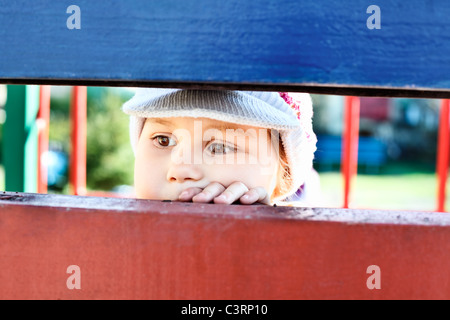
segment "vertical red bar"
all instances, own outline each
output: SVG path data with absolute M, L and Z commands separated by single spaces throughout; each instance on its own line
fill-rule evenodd
M 439 122 L 438 139 L 437 162 L 436 166 L 437 168 L 438 188 L 437 211 L 441 212 L 445 211 L 446 185 L 447 178 L 448 174 L 449 154 L 449 142 L 450 144 L 449 136 L 449 118 L 450 100 L 441 100 L 440 117 Z
M 352 180 L 353 180 L 357 173 L 358 151 L 359 125 L 360 103 L 359 97 L 345 97 L 344 108 L 344 122 L 342 164 L 341 168 L 344 180 L 344 208 L 349 208 L 351 193 Z
M 87 126 L 87 87 L 81 86 L 75 86 L 73 88 L 71 110 L 71 115 L 72 131 L 71 140 L 72 148 L 71 152 L 70 175 L 70 184 L 72 189 L 72 193 L 76 195 L 86 195 L 86 148 Z
M 47 184 L 48 184 L 47 171 L 47 164 L 42 162 L 44 155 L 48 152 L 49 142 L 49 132 L 50 110 L 51 86 L 48 85 L 40 86 L 39 111 L 37 116 L 38 128 L 38 155 L 37 162 L 38 160 L 37 168 L 38 166 L 37 175 L 37 193 L 47 193 L 48 189 Z

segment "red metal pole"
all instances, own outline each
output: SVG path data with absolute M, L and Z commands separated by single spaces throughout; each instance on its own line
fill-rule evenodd
M 37 117 L 38 127 L 38 155 L 37 162 L 38 160 L 37 181 L 37 193 L 47 193 L 48 189 L 47 186 L 48 182 L 47 173 L 47 164 L 43 163 L 44 155 L 48 152 L 49 142 L 49 132 L 50 110 L 51 86 L 47 85 L 41 86 L 40 87 L 39 109 Z
M 360 101 L 359 97 L 345 97 L 344 108 L 344 119 L 343 142 L 342 164 L 341 168 L 344 180 L 344 208 L 349 208 L 351 193 L 352 180 L 353 180 L 357 173 L 358 151 L 359 123 L 360 105 Z
M 450 100 L 441 100 L 441 105 L 439 125 L 438 136 L 437 165 L 436 163 L 437 170 L 438 186 L 437 211 L 445 211 L 446 185 L 447 178 L 448 174 L 449 154 L 449 145 L 450 141 L 449 136 L 449 125 L 450 127 L 449 118 Z
M 86 147 L 87 125 L 87 87 L 81 86 L 75 86 L 73 89 L 71 112 L 72 133 L 71 140 L 72 145 L 70 171 L 70 184 L 74 195 L 86 195 Z

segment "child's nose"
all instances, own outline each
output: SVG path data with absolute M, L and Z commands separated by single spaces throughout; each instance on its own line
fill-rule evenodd
M 169 168 L 167 175 L 167 180 L 170 182 L 179 182 L 181 183 L 187 181 L 196 181 L 200 180 L 204 177 L 203 172 L 200 167 L 200 165 L 192 164 L 178 164 L 172 163 Z
M 167 175 L 168 182 L 183 182 L 187 180 L 197 181 L 202 179 L 204 176 L 201 163 L 202 152 L 201 145 L 197 146 L 192 143 L 190 137 L 181 139 L 180 138 L 178 145 L 172 149 L 169 169 Z

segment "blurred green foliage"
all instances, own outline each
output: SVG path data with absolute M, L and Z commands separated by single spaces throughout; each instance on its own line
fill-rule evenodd
M 3 138 L 2 140 L 3 136 L 3 126 L 4 125 L 0 124 L 0 164 L 3 164 L 3 148 L 1 142 L 2 144 Z
M 134 157 L 129 140 L 128 128 L 129 118 L 121 110 L 122 104 L 132 96 L 132 92 L 119 88 L 89 87 L 87 103 L 87 188 L 91 190 L 103 190 L 108 191 L 119 185 L 133 185 L 133 179 Z M 70 91 L 68 94 L 55 96 L 52 93 L 50 127 L 50 138 L 51 148 L 58 149 L 68 154 L 71 152 L 70 137 L 71 128 L 70 119 Z M 67 186 L 62 189 L 67 191 Z

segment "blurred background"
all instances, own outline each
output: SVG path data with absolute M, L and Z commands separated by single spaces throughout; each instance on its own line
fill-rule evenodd
M 428 99 L 384 98 L 360 97 L 360 106 L 358 158 L 357 175 L 352 185 L 351 208 L 418 210 L 436 210 L 437 187 L 436 164 L 436 157 L 440 104 L 440 100 Z M 341 207 L 343 202 L 343 178 L 340 172 L 344 106 L 344 96 L 312 95 L 314 108 L 314 129 L 318 137 L 318 149 L 315 155 L 315 167 L 320 175 L 323 194 L 324 206 Z
M 100 191 L 117 192 L 126 195 L 132 191 L 133 178 L 134 156 L 130 146 L 128 131 L 128 118 L 121 110 L 122 104 L 132 96 L 135 91 L 125 88 L 87 87 L 87 138 L 86 161 L 86 186 L 88 191 L 96 192 Z M 70 194 L 69 181 L 69 169 L 71 145 L 71 131 L 70 110 L 72 87 L 66 86 L 51 86 L 50 120 L 49 133 L 49 147 L 43 161 L 48 167 L 48 193 Z M 1 86 L 0 93 L 0 146 L 3 142 L 2 136 L 3 132 L 2 127 L 7 117 L 4 110 L 6 86 Z M 3 159 L 4 148 L 0 148 L 0 190 L 5 190 Z
M 418 210 L 434 211 L 436 207 L 437 188 L 436 167 L 436 155 L 440 100 L 427 99 L 381 98 L 361 97 L 360 102 L 358 173 L 352 187 L 351 208 Z M 103 191 L 115 193 L 121 196 L 130 196 L 132 192 L 134 159 L 128 136 L 128 117 L 121 110 L 121 105 L 133 95 L 133 89 L 124 88 L 88 87 L 87 100 L 87 191 L 100 195 Z M 341 172 L 341 161 L 344 103 L 344 96 L 312 95 L 314 110 L 313 126 L 318 138 L 317 150 L 314 165 L 320 176 L 323 200 L 321 206 L 326 207 L 343 207 L 343 180 Z M 69 156 L 71 148 L 70 131 L 70 113 L 71 87 L 59 86 L 51 86 L 51 96 L 49 150 L 45 155 L 44 160 L 48 167 L 48 193 L 70 194 L 68 183 Z M 0 190 L 5 190 L 3 159 L 3 127 L 7 117 L 4 107 L 6 99 L 6 85 L 0 85 Z

